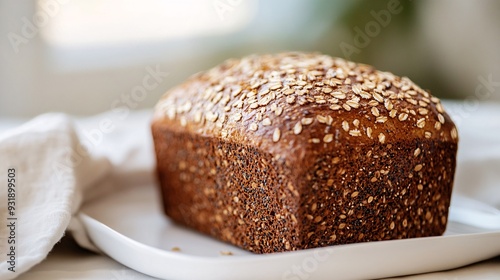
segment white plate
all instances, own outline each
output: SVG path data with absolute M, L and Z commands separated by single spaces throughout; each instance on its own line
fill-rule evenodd
M 122 264 L 145 274 L 163 279 L 330 279 L 369 279 L 414 274 L 451 269 L 494 257 L 500 254 L 500 226 L 483 229 L 451 221 L 444 236 L 387 241 L 362 243 L 263 255 L 253 254 L 176 225 L 169 221 L 162 213 L 156 190 L 151 185 L 139 188 L 131 189 L 115 195 L 111 200 L 96 202 L 84 209 L 85 213 L 79 216 L 93 242 L 105 253 Z M 456 216 L 452 210 L 450 217 L 457 216 L 459 221 L 461 208 Z M 180 252 L 171 251 L 174 246 L 180 248 Z M 473 211 L 473 218 L 482 213 Z M 233 255 L 225 255 L 220 252 L 232 252 Z

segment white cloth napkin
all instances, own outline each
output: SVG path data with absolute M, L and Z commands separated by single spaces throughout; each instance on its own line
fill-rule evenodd
M 87 237 L 83 227 L 75 216 L 83 205 L 90 205 L 93 200 L 110 198 L 114 192 L 125 191 L 129 188 L 151 183 L 154 178 L 154 155 L 150 132 L 151 110 L 131 113 L 123 117 L 110 112 L 90 118 L 73 121 L 63 114 L 47 114 L 36 118 L 22 126 L 0 134 L 0 196 L 0 219 L 3 224 L 7 221 L 7 194 L 6 181 L 8 168 L 16 168 L 16 273 L 8 272 L 7 254 L 7 238 L 10 233 L 4 225 L 0 226 L 0 279 L 12 279 L 43 260 L 66 231 L 70 230 L 79 244 L 83 247 L 98 251 Z M 456 193 L 460 193 L 487 203 L 500 209 L 500 105 L 483 104 L 472 111 L 461 103 L 446 103 L 448 109 L 458 120 L 460 139 L 455 189 Z M 106 215 L 106 210 L 100 211 L 101 215 Z M 93 217 L 99 219 L 98 215 Z
M 2 180 L 0 210 L 2 225 L 0 229 L 0 244 L 1 248 L 0 263 L 0 279 L 11 279 L 24 272 L 45 258 L 56 242 L 60 240 L 68 226 L 72 217 L 78 210 L 82 201 L 82 190 L 92 184 L 110 170 L 110 165 L 107 159 L 90 156 L 77 157 L 77 151 L 81 148 L 71 120 L 67 116 L 60 114 L 48 114 L 39 117 L 20 127 L 0 135 L 0 153 L 1 157 L 0 166 Z M 12 215 L 7 206 L 7 175 L 10 169 L 14 169 L 15 179 L 15 203 Z M 14 246 L 15 260 L 8 264 L 12 257 L 3 252 L 10 252 Z M 2 224 L 12 222 L 14 226 L 9 228 Z M 7 220 L 8 216 L 18 220 Z M 8 240 L 14 241 L 8 244 Z
M 473 100 L 465 102 L 449 102 L 445 104 L 451 116 L 456 122 L 460 136 L 457 160 L 458 161 L 455 179 L 454 191 L 486 203 L 500 209 L 500 104 L 475 104 Z
M 104 198 L 121 189 L 153 180 L 154 157 L 149 128 L 150 111 L 131 113 L 124 118 L 110 112 L 74 122 L 71 118 L 63 114 L 48 114 L 42 115 L 19 127 L 0 134 L 0 177 L 2 181 L 0 189 L 0 218 L 2 222 L 0 229 L 0 279 L 12 279 L 25 272 L 44 259 L 67 230 L 71 231 L 78 243 L 83 247 L 97 251 L 88 238 L 83 227 L 75 216 L 83 204 L 99 198 Z M 7 206 L 7 175 L 10 168 L 15 168 L 16 209 L 14 215 L 15 219 L 15 244 L 8 244 L 10 229 L 3 224 L 8 222 L 9 212 Z M 16 263 L 8 264 L 10 246 L 15 246 Z M 15 272 L 7 270 L 13 265 Z

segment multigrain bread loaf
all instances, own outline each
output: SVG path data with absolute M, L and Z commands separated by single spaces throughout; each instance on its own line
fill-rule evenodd
M 250 56 L 239 60 L 229 60 L 212 69 L 194 76 L 165 94 L 156 106 L 152 129 L 157 159 L 157 167 L 165 213 L 176 222 L 253 252 L 262 253 L 288 251 L 339 244 L 440 235 L 445 231 L 455 168 L 457 145 L 457 130 L 439 101 L 405 77 L 401 78 L 390 73 L 377 71 L 373 67 L 319 54 L 283 53 L 275 55 Z

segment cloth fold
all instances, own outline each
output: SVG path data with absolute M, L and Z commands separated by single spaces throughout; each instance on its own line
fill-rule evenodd
M 154 182 L 154 152 L 150 132 L 150 120 L 152 111 L 131 112 L 126 118 L 118 119 L 110 112 L 84 119 L 73 119 L 63 114 L 46 114 L 38 117 L 21 126 L 0 134 L 0 178 L 7 179 L 8 168 L 14 168 L 16 176 L 16 245 L 16 254 L 15 273 L 9 271 L 7 259 L 9 228 L 0 226 L 0 279 L 13 279 L 43 260 L 67 230 L 71 231 L 75 239 L 81 246 L 98 252 L 87 236 L 84 228 L 75 217 L 79 210 L 86 205 L 92 206 L 92 201 L 109 199 L 116 192 L 120 192 Z M 446 106 L 452 114 L 452 118 L 461 119 L 457 123 L 460 136 L 458 162 L 454 191 L 487 203 L 500 209 L 500 105 L 481 104 L 473 111 L 465 115 L 460 111 L 464 108 L 464 103 L 448 102 Z M 0 217 L 3 223 L 8 220 L 7 200 L 7 189 L 4 184 L 0 189 Z M 108 125 L 103 130 L 102 121 L 106 121 Z M 99 210 L 100 215 L 106 215 L 105 211 Z
M 78 210 L 82 202 L 82 189 L 92 185 L 110 170 L 110 163 L 105 157 L 96 158 L 87 153 L 80 144 L 71 119 L 64 114 L 47 114 L 36 118 L 22 126 L 0 135 L 0 169 L 3 174 L 2 179 L 7 176 L 8 168 L 15 173 L 14 191 L 9 192 L 15 194 L 15 203 L 13 213 L 7 207 L 7 187 L 0 188 L 0 213 L 2 222 L 7 221 L 7 217 L 14 218 L 12 228 L 0 227 L 0 244 L 1 248 L 0 263 L 0 279 L 11 279 L 26 271 L 45 258 L 54 245 L 61 239 L 70 223 L 72 217 Z M 15 252 L 8 257 L 4 252 Z

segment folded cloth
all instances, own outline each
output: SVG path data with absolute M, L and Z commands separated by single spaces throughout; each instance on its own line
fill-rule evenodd
M 7 260 L 9 229 L 0 225 L 0 279 L 12 279 L 44 259 L 66 230 L 70 230 L 79 244 L 83 247 L 98 251 L 88 238 L 83 227 L 76 217 L 78 210 L 85 206 L 91 207 L 94 200 L 108 200 L 117 191 L 126 191 L 130 188 L 151 184 L 154 179 L 154 155 L 150 131 L 151 110 L 120 115 L 110 112 L 93 117 L 72 122 L 70 118 L 61 114 L 49 114 L 41 116 L 20 127 L 0 135 L 0 166 L 1 178 L 7 178 L 8 168 L 14 168 L 16 176 L 16 253 L 16 273 L 9 272 Z M 500 105 L 492 104 L 481 104 L 473 108 L 460 102 L 446 102 L 446 106 L 457 123 L 460 138 L 457 169 L 454 192 L 460 193 L 500 208 L 500 127 Z M 0 189 L 0 212 L 2 223 L 9 217 L 7 206 L 7 189 L 4 184 Z M 100 209 L 92 216 L 97 219 L 106 215 L 105 209 Z
M 494 103 L 477 103 L 474 99 L 464 102 L 446 102 L 445 105 L 447 110 L 458 127 L 459 137 L 459 146 L 457 158 L 457 166 L 454 187 L 454 192 L 486 203 L 500 210 L 500 104 Z
M 152 116 L 152 111 L 147 110 L 130 113 L 124 117 L 112 111 L 81 120 L 76 121 L 76 129 L 82 145 L 88 148 L 89 154 L 96 158 L 104 158 L 108 160 L 111 167 L 104 178 L 91 185 L 82 186 L 83 196 L 83 202 L 79 210 L 94 206 L 95 200 L 104 200 L 109 207 L 113 207 L 113 203 L 121 203 L 115 200 L 109 202 L 112 196 L 118 192 L 125 191 L 132 187 L 139 187 L 154 184 L 155 157 L 150 128 L 150 120 Z M 80 246 L 95 251 L 99 251 L 89 240 L 85 230 L 79 219 L 75 216 L 71 221 L 68 229 Z M 93 213 L 98 213 L 92 217 L 99 219 L 107 214 L 106 209 L 94 209 Z
M 82 189 L 92 185 L 110 170 L 110 162 L 105 158 L 92 156 L 81 146 L 71 120 L 63 114 L 47 114 L 36 118 L 24 125 L 0 135 L 0 153 L 1 157 L 0 166 L 1 177 L 5 178 L 0 189 L 0 212 L 2 224 L 6 222 L 9 227 L 2 225 L 0 229 L 0 244 L 1 248 L 0 263 L 0 279 L 11 279 L 26 271 L 46 257 L 48 253 L 64 234 L 73 216 L 78 210 L 82 201 Z M 8 173 L 11 180 L 10 190 L 6 186 Z M 7 203 L 7 198 L 11 198 L 11 204 Z

